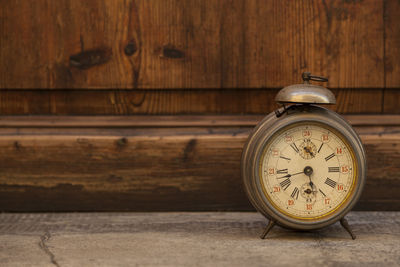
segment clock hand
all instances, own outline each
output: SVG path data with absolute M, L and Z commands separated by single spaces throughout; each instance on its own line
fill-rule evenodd
M 293 174 L 288 174 L 284 176 L 276 178 L 278 179 L 287 178 L 291 178 L 289 177 L 294 176 L 305 172 L 303 171 Z
M 317 191 L 315 186 L 313 185 L 312 189 L 312 193 L 315 195 L 318 191 Z
M 313 171 L 312 167 L 308 166 L 307 165 L 304 169 L 304 174 L 308 176 L 310 181 L 309 184 L 311 187 L 312 189 L 313 187 L 313 183 L 311 179 L 311 174 L 312 176 Z
M 314 157 L 314 153 L 307 147 L 304 147 L 304 150 L 308 153 L 313 157 Z

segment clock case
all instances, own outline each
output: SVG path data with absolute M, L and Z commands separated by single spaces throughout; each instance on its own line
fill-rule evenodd
M 313 90 L 314 85 L 302 84 L 300 89 L 306 87 L 306 92 L 297 89 L 296 85 L 287 87 L 281 90 L 276 97 L 277 101 L 281 103 L 291 103 L 292 105 L 280 109 L 266 116 L 255 128 L 249 137 L 243 149 L 241 165 L 241 170 L 245 191 L 252 205 L 270 221 L 266 229 L 261 237 L 264 238 L 272 227 L 277 224 L 283 227 L 299 230 L 311 230 L 325 227 L 339 221 L 355 240 L 355 237 L 344 217 L 354 206 L 360 197 L 365 183 L 366 171 L 366 163 L 365 152 L 360 139 L 349 123 L 344 120 L 339 114 L 328 109 L 312 104 L 317 103 L 330 104 L 335 103 L 335 99 L 332 93 L 324 87 L 316 86 L 318 93 L 314 95 Z M 300 122 L 306 122 L 324 124 L 340 133 L 345 138 L 347 142 L 353 149 L 358 171 L 354 192 L 346 202 L 346 206 L 341 207 L 330 215 L 319 220 L 312 221 L 308 221 L 292 218 L 278 211 L 268 200 L 263 192 L 260 180 L 259 166 L 263 151 L 268 139 L 280 130 L 284 128 Z M 311 76 L 318 78 L 318 82 L 326 78 L 315 76 Z M 311 75 L 308 73 L 304 73 L 303 80 L 305 75 Z M 302 101 L 299 105 L 297 101 Z

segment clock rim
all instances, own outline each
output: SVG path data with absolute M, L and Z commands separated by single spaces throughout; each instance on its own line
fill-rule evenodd
M 257 125 L 248 139 L 243 150 L 241 166 L 242 172 L 242 177 L 245 191 L 250 201 L 256 209 L 266 217 L 275 221 L 282 226 L 295 229 L 302 230 L 318 229 L 334 223 L 342 218 L 352 209 L 359 199 L 363 190 L 366 178 L 366 163 L 365 152 L 359 137 L 352 127 L 337 113 L 322 107 L 310 105 L 293 105 L 296 107 L 291 109 L 291 113 L 286 113 L 280 117 L 276 117 L 274 113 L 268 115 Z M 268 140 L 285 127 L 307 121 L 325 125 L 333 129 L 345 138 L 344 142 L 351 147 L 354 153 L 354 160 L 358 171 L 352 195 L 331 214 L 315 220 L 296 219 L 284 214 L 274 207 L 266 197 L 260 183 L 260 179 L 258 167 L 260 158 L 262 157 L 265 146 Z

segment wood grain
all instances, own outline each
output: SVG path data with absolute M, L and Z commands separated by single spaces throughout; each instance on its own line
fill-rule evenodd
M 389 114 L 400 114 L 400 91 L 397 87 L 397 89 L 385 89 L 383 95 L 384 93 L 383 109 L 384 113 Z
M 118 118 L 103 118 L 85 123 L 77 118 L 48 118 L 47 124 L 43 125 L 44 118 L 29 121 L 25 117 L 12 123 L 12 118 L 3 118 L 0 122 L 2 129 L 0 139 L 0 211 L 107 211 L 126 210 L 139 211 L 162 210 L 252 210 L 242 189 L 240 174 L 240 160 L 242 148 L 252 127 L 248 121 L 256 122 L 256 117 L 248 118 L 205 117 L 200 124 L 193 123 L 184 127 L 184 119 L 174 121 L 171 117 L 164 120 L 159 116 L 151 127 L 140 117 L 136 126 L 132 117 Z M 361 118 L 353 116 L 349 119 L 357 124 L 356 129 L 359 133 L 367 151 L 368 161 L 368 174 L 367 187 L 356 209 L 369 210 L 400 210 L 400 200 L 397 190 L 399 183 L 400 171 L 398 163 L 400 159 L 400 123 L 397 115 L 381 120 L 388 125 L 380 125 L 376 122 L 380 117 Z M 371 125 L 366 122 L 375 120 Z M 109 126 L 104 126 L 110 121 Z
M 5 115 L 137 115 L 156 114 L 160 115 L 195 114 L 199 115 L 212 114 L 266 114 L 280 107 L 273 101 L 278 90 L 240 89 L 230 90 L 226 89 L 218 90 L 186 90 L 181 90 L 79 90 L 75 91 L 65 90 L 12 90 L 0 91 L 0 114 Z M 334 89 L 338 104 L 328 107 L 342 114 L 361 113 L 382 113 L 382 89 Z
M 134 77 L 135 61 L 139 57 L 123 57 L 124 46 L 136 35 L 135 28 L 135 9 L 133 1 L 105 1 L 89 0 L 85 1 L 67 0 L 56 1 L 50 0 L 27 1 L 23 0 L 13 0 L 11 1 L 2 1 L 1 18 L 1 49 L 0 86 L 4 88 L 46 88 L 107 87 L 124 88 L 128 82 L 131 87 L 135 81 Z M 84 62 L 82 66 L 79 65 L 78 59 Z M 128 20 L 133 15 L 132 21 Z
M 259 84 L 268 87 L 282 87 L 281 81 L 296 83 L 301 72 L 308 69 L 312 72 L 328 76 L 330 80 L 328 85 L 333 88 L 356 87 L 381 88 L 383 84 L 383 37 L 382 1 L 275 1 L 266 5 L 264 1 L 248 1 L 246 5 L 246 14 L 249 19 L 247 40 L 252 39 L 252 41 L 246 42 L 246 58 L 250 63 L 250 80 L 255 87 Z M 264 69 L 264 75 L 260 76 L 260 71 Z M 371 72 L 378 76 L 372 77 Z
M 397 62 L 399 42 L 396 29 L 400 18 L 390 8 L 397 5 L 395 1 L 376 0 L 346 1 L 320 0 L 316 1 L 208 0 L 183 1 L 179 0 L 88 0 L 83 3 L 79 0 L 39 0 L 35 1 L 11 0 L 2 2 L 0 14 L 0 88 L 47 88 L 51 89 L 90 88 L 94 89 L 155 88 L 183 89 L 194 88 L 277 88 L 299 82 L 301 73 L 307 70 L 330 78 L 329 87 L 334 88 L 383 88 L 385 84 L 385 69 L 388 74 L 392 64 L 392 70 L 386 78 L 391 87 L 399 87 Z M 384 23 L 384 11 L 387 16 Z
M 384 19 L 385 27 L 385 83 L 384 98 L 383 109 L 385 113 L 400 114 L 400 94 L 399 90 L 400 77 L 399 73 L 400 69 L 400 63 L 398 59 L 400 58 L 400 25 L 397 21 L 400 17 L 400 5 L 399 1 L 389 0 L 385 0 L 385 7 Z
M 400 54 L 400 25 L 399 21 L 400 15 L 400 2 L 395 0 L 384 0 L 384 21 L 385 29 L 384 33 L 385 43 L 385 88 L 398 88 L 400 84 L 400 60 L 399 62 Z

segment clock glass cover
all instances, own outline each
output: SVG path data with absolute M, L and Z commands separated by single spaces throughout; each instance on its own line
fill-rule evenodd
M 293 124 L 281 129 L 270 138 L 265 145 L 259 161 L 259 177 L 262 190 L 269 203 L 278 211 L 293 219 L 309 221 L 322 219 L 339 211 L 353 193 L 357 178 L 357 165 L 355 161 L 354 152 L 344 136 L 331 127 L 322 123 L 312 122 L 302 122 Z

